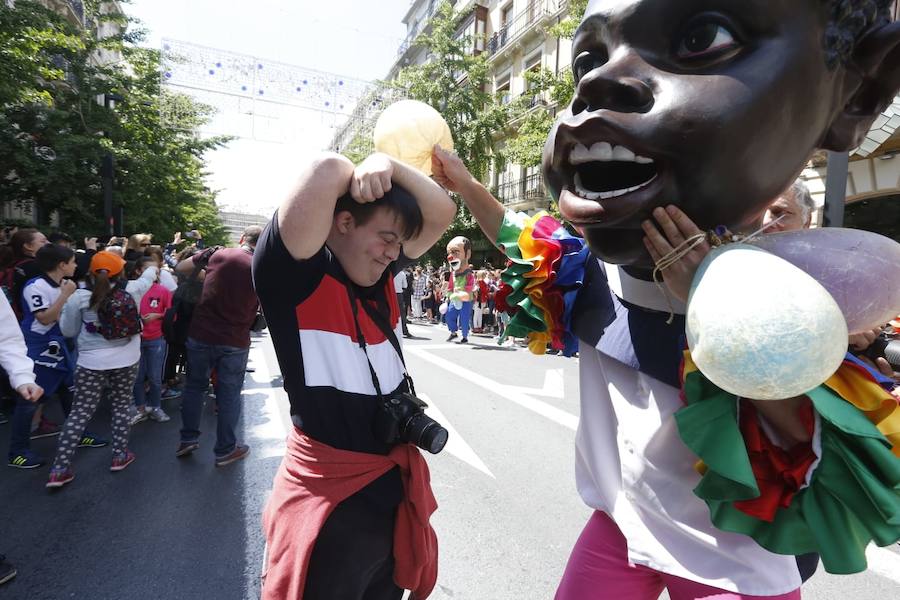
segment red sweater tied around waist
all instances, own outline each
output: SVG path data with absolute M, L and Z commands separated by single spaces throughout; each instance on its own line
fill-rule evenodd
M 315 541 L 326 520 L 336 506 L 394 467 L 399 465 L 405 494 L 399 507 L 395 524 L 393 553 L 395 561 L 394 580 L 399 587 L 412 590 L 415 600 L 425 600 L 434 588 L 437 576 L 437 537 L 428 520 L 438 506 L 431 490 L 428 466 L 418 449 L 410 444 L 397 445 L 387 456 L 337 449 L 312 439 L 294 427 L 288 438 L 285 456 L 275 478 L 272 494 L 263 515 L 263 527 L 267 542 L 267 557 L 262 596 L 264 600 L 302 600 L 309 561 Z

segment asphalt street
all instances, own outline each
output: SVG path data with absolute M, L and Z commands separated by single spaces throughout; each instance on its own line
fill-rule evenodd
M 280 459 L 289 422 L 287 403 L 271 344 L 265 335 L 254 339 L 243 399 L 242 438 L 253 447 L 248 459 L 225 468 L 214 468 L 212 450 L 215 420 L 211 404 L 205 409 L 201 450 L 187 460 L 174 457 L 180 423 L 177 399 L 164 406 L 174 418 L 168 424 L 142 423 L 133 428 L 131 446 L 139 459 L 123 473 L 109 473 L 109 449 L 79 449 L 75 461 L 76 481 L 54 495 L 44 490 L 48 467 L 33 471 L 0 469 L 0 551 L 19 567 L 19 577 L 0 588 L 0 599 L 257 599 L 264 547 L 259 518 Z M 552 598 L 570 549 L 590 512 L 581 502 L 574 487 L 574 437 L 578 414 L 578 361 L 557 356 L 536 357 L 519 347 L 499 347 L 489 338 L 472 335 L 470 345 L 447 343 L 445 328 L 411 324 L 414 340 L 404 340 L 406 358 L 420 395 L 430 403 L 429 413 L 451 431 L 450 441 L 442 454 L 428 457 L 438 509 L 432 520 L 440 541 L 439 577 L 434 600 L 540 600 Z M 805 600 L 876 600 L 900 598 L 900 554 L 896 547 L 870 550 L 870 571 L 854 576 L 817 575 L 803 588 Z M 89 428 L 101 435 L 109 433 L 109 411 L 101 410 Z M 55 449 L 55 438 L 34 441 L 34 448 L 49 458 Z M 0 426 L 0 448 L 8 447 L 9 425 Z

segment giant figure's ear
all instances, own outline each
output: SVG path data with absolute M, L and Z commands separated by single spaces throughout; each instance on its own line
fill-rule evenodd
M 841 152 L 853 150 L 860 145 L 874 120 L 892 102 L 900 87 L 900 20 L 874 28 L 859 41 L 853 53 L 850 65 L 846 66 L 848 86 L 855 86 L 843 109 L 832 123 L 822 144 L 823 149 Z

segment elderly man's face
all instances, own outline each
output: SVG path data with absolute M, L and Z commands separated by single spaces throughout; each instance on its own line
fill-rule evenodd
M 766 233 L 771 233 L 804 229 L 810 227 L 811 216 L 808 212 L 796 199 L 794 194 L 789 191 L 781 195 L 768 207 L 763 220 L 763 225 L 767 227 Z
M 769 203 L 797 176 L 840 110 L 842 92 L 840 70 L 828 71 L 822 46 L 825 22 L 820 0 L 591 0 L 574 40 L 572 54 L 577 93 L 551 132 L 544 151 L 544 172 L 552 195 L 558 199 L 561 214 L 582 232 L 595 254 L 608 262 L 646 267 L 653 265 L 642 243 L 641 223 L 657 207 L 675 203 L 704 230 L 723 225 L 738 233 L 757 227 Z

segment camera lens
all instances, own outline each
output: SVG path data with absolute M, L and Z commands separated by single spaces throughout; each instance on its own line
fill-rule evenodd
M 407 440 L 413 443 L 419 447 L 433 454 L 437 454 L 443 449 L 447 442 L 448 438 L 448 433 L 446 429 L 422 412 L 417 414 L 410 419 L 404 429 L 403 433 Z

